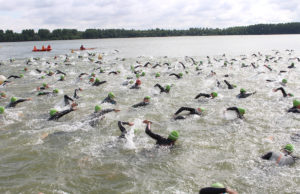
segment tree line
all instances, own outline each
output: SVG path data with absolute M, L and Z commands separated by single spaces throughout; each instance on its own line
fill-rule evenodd
M 295 22 L 293 23 L 267 24 L 258 24 L 254 25 L 244 26 L 231 27 L 222 29 L 218 28 L 190 28 L 186 30 L 176 30 L 158 29 L 160 28 L 145 30 L 138 30 L 130 29 L 132 30 L 122 29 L 87 29 L 84 31 L 79 31 L 75 29 L 56 29 L 51 32 L 50 30 L 46 29 L 40 29 L 36 32 L 32 29 L 25 29 L 20 33 L 16 33 L 11 30 L 0 30 L 0 42 L 32 41 L 59 40 L 87 39 L 110 38 L 119 38 L 142 37 L 156 37 L 179 36 L 198 36 L 221 35 L 257 35 L 280 34 L 300 34 L 300 22 Z

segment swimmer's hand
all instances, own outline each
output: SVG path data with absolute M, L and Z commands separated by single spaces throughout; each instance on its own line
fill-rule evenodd
M 128 122 L 129 127 L 130 126 L 133 126 L 135 124 L 132 122 Z
M 119 109 L 115 109 L 114 112 L 120 112 L 120 110 Z
M 143 123 L 147 124 L 151 123 L 150 124 L 153 122 L 146 120 L 144 120 Z

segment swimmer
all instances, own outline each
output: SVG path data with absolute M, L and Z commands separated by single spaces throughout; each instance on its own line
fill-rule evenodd
M 150 96 L 146 96 L 143 100 L 143 102 L 141 102 L 132 106 L 133 108 L 137 108 L 142 106 L 146 106 L 150 104 Z
M 38 96 L 47 95 L 51 95 L 59 93 L 59 90 L 57 89 L 55 89 L 51 92 L 40 92 L 36 95 Z
M 164 88 L 159 84 L 155 84 L 157 85 L 154 85 L 154 87 L 158 87 L 160 89 L 160 93 L 166 92 L 164 93 L 169 93 L 171 87 L 172 86 L 168 85 Z
M 107 103 L 116 104 L 118 103 L 114 100 L 115 96 L 112 92 L 109 92 L 107 97 L 101 102 L 103 103 Z
M 237 85 L 231 84 L 226 80 L 224 80 L 225 83 L 228 87 L 228 89 L 234 89 L 236 86 Z
M 245 109 L 236 107 L 230 107 L 225 110 L 232 110 L 236 112 L 238 117 L 238 118 L 242 119 L 245 117 L 243 116 L 245 113 Z
M 121 132 L 121 136 L 120 134 L 119 138 L 125 138 L 125 136 L 127 133 L 127 131 L 123 125 L 127 125 L 132 126 L 135 124 L 132 122 L 124 122 L 118 121 L 118 126 Z
M 293 103 L 293 107 L 288 110 L 287 112 L 298 113 L 300 113 L 300 101 L 296 100 L 294 100 Z
M 272 90 L 275 92 L 277 92 L 279 89 L 282 93 L 284 98 L 285 97 L 290 96 L 290 97 L 295 96 L 293 94 L 289 93 L 287 94 L 284 89 L 283 87 L 279 87 L 279 88 Z
M 107 82 L 108 81 L 101 81 L 97 78 L 96 77 L 94 84 L 93 82 L 92 86 L 99 86 Z
M 50 118 L 47 119 L 50 120 L 57 120 L 63 116 L 73 111 L 77 110 L 76 108 L 77 104 L 72 104 L 70 108 L 66 110 L 62 111 L 60 111 L 60 112 L 55 109 L 51 109 L 50 112 Z
M 76 99 L 79 99 L 80 98 L 77 94 L 78 91 L 82 91 L 82 89 L 80 88 L 74 90 L 74 95 L 72 96 Z
M 199 194 L 219 194 L 223 193 L 234 194 L 238 194 L 237 192 L 229 188 L 225 188 L 223 184 L 219 183 L 215 183 L 211 185 L 211 187 L 202 188 L 199 192 Z
M 240 94 L 239 94 L 235 97 L 240 98 L 246 98 L 256 93 L 257 92 L 250 93 L 246 93 L 246 90 L 243 88 L 240 89 Z
M 146 128 L 145 130 L 146 134 L 150 136 L 152 138 L 156 140 L 156 144 L 160 146 L 173 146 L 179 137 L 179 133 L 176 131 L 175 130 L 170 133 L 168 137 L 169 138 L 165 138 L 159 135 L 152 132 L 150 128 L 151 128 L 151 123 L 153 122 L 146 120 L 145 120 L 142 122 L 146 124 Z
M 218 93 L 214 92 L 213 92 L 210 94 L 201 93 L 196 96 L 195 99 L 199 99 L 197 98 L 204 96 L 202 97 L 210 98 L 211 96 L 212 99 L 218 96 Z
M 293 156 L 292 155 L 292 154 L 294 150 L 294 146 L 291 144 L 287 144 L 282 150 L 282 152 L 269 152 L 261 157 L 261 158 L 265 160 L 276 161 L 276 164 L 281 165 L 291 165 L 295 163 L 296 159 L 298 159 L 297 157 Z
M 199 108 L 196 109 L 188 107 L 182 107 L 180 108 L 175 112 L 174 117 L 175 120 L 182 120 L 187 118 L 181 115 L 177 116 L 175 115 L 177 115 L 183 111 L 188 111 L 189 113 L 189 115 L 202 115 L 202 114 L 204 110 L 204 109 L 199 107 Z
M 64 95 L 64 100 L 65 106 L 69 105 L 71 101 L 73 104 L 74 102 L 74 100 L 70 97 L 68 95 Z
M 168 75 L 171 76 L 175 76 L 179 79 L 181 79 L 183 77 L 183 73 L 175 74 L 176 73 L 172 73 Z
M 134 85 L 129 88 L 132 89 L 141 89 L 140 84 L 141 86 L 142 81 L 141 83 L 141 80 L 137 79 Z
M 17 99 L 16 97 L 12 97 L 10 100 L 10 102 L 6 107 L 6 108 L 10 108 L 14 107 L 18 104 L 22 102 L 33 100 L 31 98 L 23 99 Z
M 106 109 L 102 110 L 101 106 L 97 105 L 96 105 L 94 109 L 94 113 L 91 114 L 89 119 L 90 119 L 89 125 L 94 126 L 98 125 L 100 120 L 104 118 L 105 117 L 100 117 L 108 113 L 113 112 L 118 112 L 121 110 L 115 109 Z

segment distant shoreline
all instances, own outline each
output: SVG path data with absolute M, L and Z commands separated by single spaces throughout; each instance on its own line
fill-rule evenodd
M 182 30 L 172 29 L 174 30 L 160 29 L 137 30 L 129 29 L 87 29 L 84 31 L 79 31 L 75 29 L 56 29 L 51 32 L 50 30 L 46 29 L 40 29 L 36 32 L 32 29 L 28 29 L 24 30 L 20 33 L 16 33 L 11 30 L 5 30 L 7 31 L 0 30 L 0 42 L 12 42 L 35 41 L 67 40 L 95 39 L 120 38 L 132 38 L 155 37 L 170 37 L 193 36 L 217 36 L 240 35 L 289 35 L 300 34 L 300 22 L 293 22 L 295 23 L 265 24 L 258 24 L 254 25 L 244 26 L 231 27 L 222 29 L 218 28 L 190 28 L 186 30 Z

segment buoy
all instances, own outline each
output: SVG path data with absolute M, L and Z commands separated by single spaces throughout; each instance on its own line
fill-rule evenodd
M 4 83 L 5 80 L 6 82 L 6 77 L 2 75 L 0 75 L 0 85 Z

